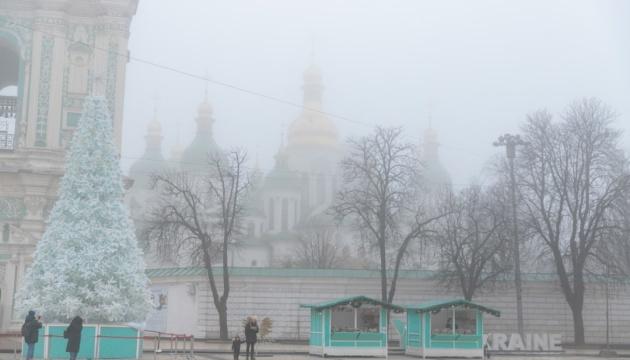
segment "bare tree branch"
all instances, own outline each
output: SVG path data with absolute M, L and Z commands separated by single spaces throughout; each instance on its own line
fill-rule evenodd
M 344 179 L 343 189 L 339 193 L 332 209 L 338 220 L 347 220 L 377 249 L 381 276 L 381 301 L 391 303 L 394 299 L 399 270 L 410 243 L 421 238 L 425 235 L 429 225 L 437 219 L 439 215 L 430 215 L 422 205 L 416 186 L 421 171 L 416 149 L 410 144 L 403 141 L 401 128 L 385 128 L 377 127 L 373 133 L 367 136 L 349 141 L 350 154 L 342 163 Z M 391 284 L 388 284 L 388 254 L 392 250 L 395 255 Z
M 630 190 L 630 179 L 627 160 L 618 145 L 620 133 L 609 126 L 615 114 L 597 99 L 584 99 L 569 106 L 562 116 L 562 123 L 552 123 L 550 115 L 544 111 L 530 115 L 524 127 L 525 136 L 531 145 L 521 152 L 519 175 L 525 207 L 526 223 L 551 253 L 562 291 L 572 310 L 576 344 L 584 343 L 583 311 L 585 287 L 584 274 L 596 259 L 595 254 L 604 238 L 602 234 L 607 227 L 606 223 L 614 209 L 614 202 Z
M 304 226 L 300 230 L 298 245 L 290 256 L 285 262 L 285 266 L 290 267 L 295 267 L 325 269 L 338 268 L 343 264 L 341 250 L 338 245 L 337 240 L 337 229 L 332 221 L 323 216 L 312 219 Z
M 499 197 L 477 185 L 471 185 L 457 194 L 447 192 L 441 202 L 442 212 L 448 214 L 438 221 L 436 230 L 433 239 L 440 252 L 439 270 L 437 274 L 438 280 L 448 288 L 459 287 L 463 295 L 467 300 L 471 300 L 477 292 L 491 286 L 497 280 L 511 269 L 511 258 L 508 238 L 509 230 L 509 222 L 506 216 L 507 204 L 500 202 Z
M 198 173 L 173 171 L 153 176 L 153 186 L 158 192 L 157 204 L 150 213 L 142 237 L 153 246 L 161 257 L 170 259 L 177 258 L 187 260 L 192 263 L 203 265 L 206 270 L 214 304 L 219 315 L 220 335 L 222 339 L 227 339 L 227 302 L 230 291 L 230 282 L 228 264 L 228 249 L 241 233 L 241 221 L 244 215 L 244 200 L 250 187 L 248 175 L 245 170 L 246 152 L 239 150 L 233 150 L 228 152 L 210 154 L 207 168 Z M 216 265 L 222 265 L 222 286 L 220 291 L 213 270 Z

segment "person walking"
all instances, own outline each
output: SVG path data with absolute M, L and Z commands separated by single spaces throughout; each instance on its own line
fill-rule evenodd
M 67 340 L 66 352 L 70 353 L 70 360 L 76 360 L 80 347 L 83 320 L 80 316 L 76 316 L 71 322 L 68 327 L 64 332 L 64 336 Z
M 255 360 L 255 350 L 254 348 L 257 341 L 257 334 L 259 330 L 256 318 L 255 316 L 250 316 L 245 327 L 246 347 L 246 358 L 248 359 Z
M 233 338 L 232 347 L 234 359 L 235 360 L 239 360 L 240 350 L 241 344 L 245 341 L 242 341 L 239 335 L 237 335 Z
M 21 332 L 25 342 L 27 345 L 27 353 L 26 360 L 31 360 L 34 356 L 34 351 L 35 345 L 38 341 L 38 332 L 42 325 L 41 321 L 41 316 L 35 316 L 35 311 L 31 310 L 28 313 L 22 326 Z

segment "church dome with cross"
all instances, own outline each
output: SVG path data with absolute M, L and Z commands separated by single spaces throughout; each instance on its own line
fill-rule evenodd
M 220 150 L 214 139 L 213 128 L 214 122 L 213 113 L 213 109 L 210 103 L 206 92 L 205 98 L 198 107 L 196 119 L 197 127 L 196 135 L 193 140 L 183 152 L 180 158 L 180 168 L 184 170 L 195 171 L 208 166 L 209 156 L 216 153 Z
M 323 87 L 321 70 L 315 65 L 311 65 L 304 71 L 303 94 L 303 102 L 304 108 L 299 116 L 290 125 L 288 131 L 288 147 L 314 146 L 337 147 L 339 140 L 338 130 L 335 125 L 325 113 L 322 105 Z

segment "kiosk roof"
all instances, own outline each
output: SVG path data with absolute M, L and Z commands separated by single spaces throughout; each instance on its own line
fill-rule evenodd
M 381 301 L 361 295 L 362 296 L 354 296 L 341 298 L 320 303 L 314 304 L 301 304 L 299 307 L 316 309 L 317 310 L 329 308 L 339 305 L 346 305 L 361 304 L 366 303 L 372 305 L 379 305 L 393 310 L 396 312 L 401 312 L 405 309 L 397 305 L 389 304 L 385 303 Z
M 499 317 L 501 311 L 494 309 L 462 299 L 452 299 L 450 300 L 446 300 L 434 301 L 420 304 L 416 305 L 409 305 L 405 307 L 409 312 L 409 310 L 421 312 L 439 311 L 439 310 L 453 306 L 462 306 L 479 310 L 490 314 Z

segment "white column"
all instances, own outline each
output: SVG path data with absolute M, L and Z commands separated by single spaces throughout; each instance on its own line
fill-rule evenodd
M 12 312 L 13 298 L 15 291 L 15 286 L 16 272 L 17 262 L 15 261 L 15 257 L 6 262 L 5 273 L 4 286 L 2 296 L 2 321 L 1 325 L 3 330 L 9 329 L 11 324 Z
M 33 32 L 31 61 L 30 65 L 31 69 L 31 76 L 28 77 L 28 82 L 24 82 L 24 87 L 30 90 L 24 94 L 29 98 L 24 98 L 22 103 L 25 108 L 25 116 L 21 121 L 27 121 L 26 132 L 26 143 L 28 147 L 34 146 L 36 135 L 37 115 L 38 107 L 39 87 L 41 63 L 43 36 L 40 31 Z
M 62 40 L 64 35 L 63 36 L 56 36 L 54 40 L 54 44 L 52 52 L 52 61 L 51 66 L 48 111 L 46 142 L 46 148 L 57 149 L 61 147 L 60 135 L 63 112 L 62 110 L 63 92 L 63 87 L 64 67 L 67 61 L 68 56 L 66 50 L 68 45 L 66 41 Z M 56 35 L 61 35 L 60 31 L 56 31 Z
M 278 196 L 276 196 L 274 201 L 275 203 L 275 209 L 274 207 L 275 215 L 275 224 L 274 228 L 276 229 L 276 233 L 282 232 L 282 197 Z

